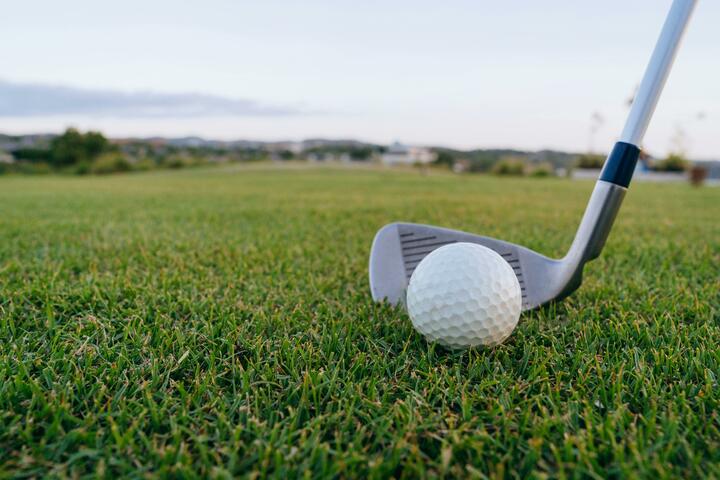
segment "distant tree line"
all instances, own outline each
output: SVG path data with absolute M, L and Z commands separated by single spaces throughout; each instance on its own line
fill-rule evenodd
M 227 154 L 222 149 L 167 146 L 157 147 L 150 142 L 137 141 L 121 145 L 111 143 L 101 132 L 91 131 L 83 133 L 74 128 L 69 128 L 62 134 L 53 138 L 45 145 L 18 148 L 12 151 L 15 164 L 0 163 L 0 173 L 12 172 L 23 173 L 48 173 L 52 171 L 79 174 L 104 174 L 137 170 L 148 170 L 160 168 L 178 168 L 206 164 L 211 158 L 222 157 Z M 265 154 L 258 155 L 253 151 L 243 152 L 242 160 L 267 158 Z
M 86 163 L 90 163 L 97 159 L 100 155 L 110 150 L 110 145 L 107 139 L 99 132 L 90 131 L 82 133 L 73 128 L 66 130 L 63 134 L 52 139 L 49 148 L 29 148 L 19 149 L 12 153 L 18 161 L 44 162 L 53 167 L 59 168 Z
M 352 141 L 327 141 L 319 140 L 311 141 L 314 145 L 301 151 L 288 149 L 280 142 L 266 144 L 247 142 L 217 142 L 191 138 L 185 139 L 130 139 L 111 142 L 99 132 L 92 131 L 84 132 L 71 128 L 60 135 L 49 139 L 45 136 L 26 142 L 10 136 L 0 136 L 1 142 L 31 145 L 10 149 L 15 163 L 0 162 L 0 172 L 37 173 L 59 172 L 81 174 L 101 174 L 163 168 L 176 168 L 230 162 L 247 162 L 269 160 L 289 161 L 310 159 L 325 161 L 345 160 L 363 162 L 375 160 L 386 148 L 381 146 Z
M 589 169 L 601 169 L 605 162 L 606 155 L 592 153 L 576 154 L 549 151 L 541 152 L 526 152 L 511 150 L 490 150 L 456 151 L 448 149 L 436 149 L 436 165 L 469 172 L 484 172 L 502 175 L 524 175 L 545 176 L 552 175 L 556 169 L 570 170 L 574 168 Z M 690 163 L 683 153 L 673 152 L 664 158 L 653 162 L 648 162 L 648 167 L 655 171 L 680 172 L 688 170 Z
M 641 156 L 641 160 L 648 161 L 648 167 L 650 170 L 664 172 L 682 172 L 689 169 L 690 163 L 682 152 L 671 152 L 667 157 L 650 163 L 647 157 Z M 583 154 L 578 156 L 575 166 L 578 168 L 589 169 L 601 169 L 606 159 L 606 155 L 594 154 L 588 154 Z
M 19 172 L 36 173 L 41 173 L 54 170 L 75 173 L 106 173 L 131 170 L 132 166 L 125 156 L 100 132 L 90 131 L 83 133 L 73 128 L 69 128 L 62 134 L 52 139 L 47 148 L 35 147 L 21 148 L 14 151 L 13 155 L 18 164 L 4 168 L 13 168 Z
M 491 173 L 499 175 L 521 176 L 525 175 L 540 176 L 549 176 L 554 174 L 556 168 L 566 168 L 575 160 L 575 155 L 559 152 L 550 151 L 536 152 L 526 152 L 509 149 L 497 149 L 462 151 L 447 149 L 435 149 L 436 157 L 435 164 L 439 166 L 448 167 L 454 170 L 475 173 Z
M 164 168 L 179 168 L 217 163 L 274 160 L 354 161 L 361 162 L 377 161 L 386 150 L 383 146 L 351 141 L 310 140 L 298 145 L 291 145 L 285 142 L 267 143 L 206 141 L 192 137 L 184 139 L 138 139 L 109 141 L 102 133 L 94 131 L 81 132 L 73 127 L 58 136 L 34 136 L 28 141 L 0 135 L 0 146 L 15 142 L 11 152 L 14 163 L 3 162 L 0 151 L 0 172 L 45 173 L 53 171 L 80 174 L 102 174 Z M 436 166 L 464 172 L 476 172 L 520 176 L 524 175 L 541 176 L 553 175 L 559 168 L 569 172 L 572 168 L 599 169 L 604 163 L 606 156 L 592 153 L 578 154 L 548 150 L 537 152 L 528 152 L 511 149 L 480 149 L 464 151 L 445 148 L 434 148 Z M 682 171 L 688 169 L 689 163 L 682 153 L 672 153 L 665 158 L 650 164 L 651 169 L 661 171 Z

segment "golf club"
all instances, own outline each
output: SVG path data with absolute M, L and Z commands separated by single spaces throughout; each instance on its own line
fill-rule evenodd
M 592 193 L 573 242 L 567 254 L 561 259 L 551 259 L 522 246 L 496 239 L 433 226 L 405 223 L 393 223 L 385 226 L 378 231 L 373 241 L 369 266 L 369 274 L 372 296 L 375 301 L 386 300 L 393 304 L 404 304 L 408 282 L 415 268 L 426 255 L 441 246 L 457 242 L 477 243 L 498 252 L 513 268 L 521 286 L 523 310 L 531 309 L 568 295 L 580 286 L 584 264 L 598 257 L 605 243 L 633 175 L 640 152 L 639 148 L 669 73 L 680 42 L 697 0 L 674 0 L 633 103 L 622 134 L 607 159 Z

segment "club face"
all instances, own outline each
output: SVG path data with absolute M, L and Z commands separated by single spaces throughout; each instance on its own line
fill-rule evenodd
M 404 223 L 394 223 L 385 226 L 377 233 L 373 243 L 370 259 L 370 282 L 373 299 L 377 301 L 386 300 L 393 304 L 404 304 L 406 291 L 409 280 L 415 268 L 425 256 L 441 246 L 459 242 L 476 243 L 492 249 L 502 256 L 511 266 L 515 272 L 521 288 L 523 310 L 532 309 L 562 295 L 570 286 L 572 291 L 576 286 L 570 285 L 574 279 L 579 286 L 579 278 L 569 278 L 562 261 L 550 259 L 524 247 L 500 240 L 459 231 L 424 225 Z

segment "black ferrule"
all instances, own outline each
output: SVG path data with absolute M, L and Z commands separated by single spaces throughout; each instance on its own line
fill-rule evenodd
M 635 145 L 623 142 L 617 142 L 607 159 L 602 170 L 599 179 L 608 182 L 624 187 L 628 187 L 636 167 L 637 161 L 641 150 Z

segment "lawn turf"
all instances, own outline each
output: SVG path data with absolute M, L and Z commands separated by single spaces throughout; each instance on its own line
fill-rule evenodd
M 519 179 L 387 171 L 254 167 L 92 177 L 0 177 L 0 476 L 229 476 L 388 477 L 448 476 L 659 477 L 720 475 L 720 347 L 720 188 L 635 183 L 631 188 L 602 257 L 586 266 L 582 289 L 563 302 L 522 315 L 518 328 L 504 346 L 453 353 L 429 344 L 414 331 L 404 311 L 372 303 L 367 283 L 367 260 L 373 233 L 385 223 L 400 219 L 464 229 L 519 243 L 556 257 L 567 250 L 593 184 L 559 179 Z

